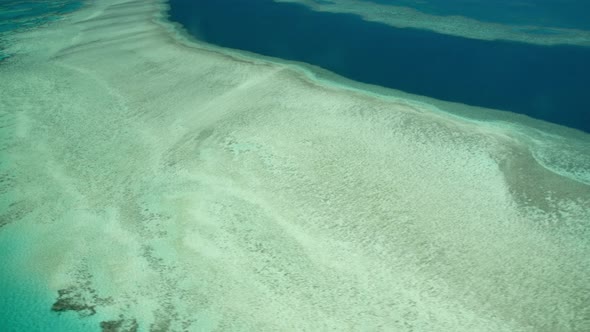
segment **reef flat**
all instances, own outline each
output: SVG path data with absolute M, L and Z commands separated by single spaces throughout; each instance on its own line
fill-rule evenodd
M 12 34 L 7 49 L 13 56 L 0 64 L 1 214 L 0 258 L 10 266 L 0 280 L 26 280 L 54 296 L 44 309 L 56 320 L 72 319 L 89 323 L 68 329 L 113 331 L 304 330 L 491 331 L 587 331 L 590 314 L 590 144 L 589 134 L 488 109 L 485 118 L 471 117 L 467 106 L 447 103 L 443 110 L 427 103 L 361 89 L 317 77 L 309 68 L 281 63 L 192 41 L 165 19 L 165 1 L 97 0 L 50 27 Z M 28 331 L 45 331 L 45 322 L 23 318 L 17 290 L 2 304 L 12 306 L 1 323 L 26 324 Z

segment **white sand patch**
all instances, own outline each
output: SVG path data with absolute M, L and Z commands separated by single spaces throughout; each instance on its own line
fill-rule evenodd
M 532 130 L 458 118 L 417 103 L 319 83 L 295 67 L 236 55 L 180 39 L 158 20 L 164 6 L 158 1 L 100 0 L 53 28 L 22 34 L 13 42 L 20 55 L 0 67 L 0 109 L 3 113 L 3 153 L 12 161 L 5 172 L 12 179 L 1 183 L 10 206 L 2 216 L 12 226 L 44 239 L 32 247 L 30 266 L 55 291 L 69 287 L 96 292 L 90 300 L 103 320 L 124 319 L 127 327 L 137 324 L 141 330 L 307 330 L 534 331 L 585 330 L 588 318 L 590 188 L 586 183 L 547 169 L 536 162 Z M 544 135 L 545 147 L 575 144 L 565 136 Z M 572 169 L 589 171 L 584 158 L 572 158 Z

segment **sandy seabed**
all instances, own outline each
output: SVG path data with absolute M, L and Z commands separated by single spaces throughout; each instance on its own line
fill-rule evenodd
M 588 331 L 590 322 L 590 137 L 583 133 L 519 117 L 516 123 L 506 113 L 496 112 L 497 120 L 475 120 L 445 112 L 424 103 L 366 92 L 315 79 L 308 70 L 191 42 L 161 17 L 166 8 L 162 1 L 99 0 L 48 28 L 17 34 L 9 50 L 18 54 L 0 65 L 1 172 L 0 177 L 0 244 L 14 243 L 9 255 L 1 254 L 11 278 L 33 281 L 53 296 L 49 309 L 96 322 L 90 330 L 117 331 L 282 331 L 286 330 L 445 331 Z M 30 330 L 44 330 L 32 320 Z

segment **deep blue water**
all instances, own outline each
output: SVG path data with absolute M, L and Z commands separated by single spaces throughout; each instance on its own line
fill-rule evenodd
M 541 46 L 515 42 L 474 40 L 415 29 L 401 29 L 378 23 L 365 21 L 356 15 L 315 12 L 297 4 L 275 3 L 270 0 L 171 0 L 170 19 L 180 23 L 197 38 L 221 46 L 249 51 L 269 56 L 310 63 L 357 81 L 384 86 L 416 94 L 473 105 L 511 111 L 590 132 L 590 48 L 570 46 Z
M 426 13 L 445 16 L 456 15 L 464 16 L 487 22 L 491 22 L 511 24 L 544 26 L 590 30 L 590 1 L 585 0 L 466 0 L 363 0 L 369 4 L 376 3 L 411 7 Z

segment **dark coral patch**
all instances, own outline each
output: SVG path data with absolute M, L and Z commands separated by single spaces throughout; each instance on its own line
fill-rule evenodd
M 88 304 L 85 298 L 79 290 L 75 288 L 70 288 L 64 289 L 58 291 L 59 296 L 56 302 L 52 306 L 51 310 L 57 312 L 74 311 L 78 312 L 82 316 L 90 316 L 96 314 L 95 305 Z
M 101 331 L 104 332 L 138 332 L 138 322 L 134 319 L 125 319 L 121 317 L 119 320 L 104 321 L 100 323 Z

